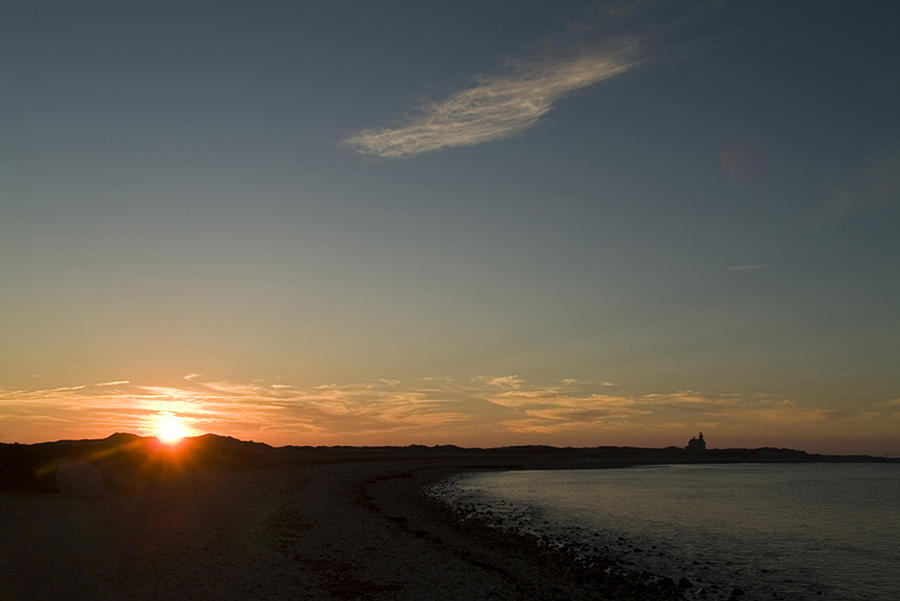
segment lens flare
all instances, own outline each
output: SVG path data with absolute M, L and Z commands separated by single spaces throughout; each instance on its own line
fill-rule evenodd
M 161 441 L 167 444 L 175 444 L 190 433 L 183 420 L 175 414 L 167 413 L 161 413 L 158 417 L 154 428 L 156 437 Z

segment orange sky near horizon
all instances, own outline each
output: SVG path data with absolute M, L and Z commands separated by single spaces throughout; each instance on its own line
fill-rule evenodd
M 586 382 L 570 379 L 539 386 L 517 376 L 474 377 L 467 380 L 433 377 L 407 381 L 383 379 L 348 385 L 326 384 L 303 388 L 282 382 L 229 382 L 189 374 L 173 385 L 157 386 L 122 380 L 44 389 L 0 390 L 0 441 L 30 443 L 61 439 L 101 438 L 118 431 L 147 435 L 158 434 L 160 422 L 178 421 L 187 436 L 211 432 L 276 445 L 365 445 L 452 444 L 481 447 L 528 444 L 567 446 L 625 445 L 658 447 L 683 444 L 693 433 L 704 431 L 711 447 L 790 447 L 814 452 L 900 455 L 900 398 L 848 412 L 814 407 L 764 395 L 710 394 L 689 391 L 629 393 L 613 382 Z
M 0 2 L 0 408 L 0 442 L 34 442 L 135 433 L 213 433 L 278 445 L 681 445 L 702 430 L 711 447 L 791 447 L 817 452 L 900 456 L 900 92 L 894 57 L 900 55 L 900 3 L 591 0 L 507 2 L 132 2 L 93 0 L 84 2 Z

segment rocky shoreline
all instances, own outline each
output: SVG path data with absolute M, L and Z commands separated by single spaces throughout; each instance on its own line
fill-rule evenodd
M 0 587 L 6 600 L 98 599 L 251 599 L 328 601 L 345 600 L 397 601 L 548 600 L 671 601 L 690 598 L 696 588 L 691 583 L 666 577 L 572 545 L 556 545 L 457 511 L 423 493 L 425 486 L 453 474 L 488 467 L 459 463 L 376 461 L 300 467 L 194 472 L 136 494 L 114 494 L 90 498 L 41 493 L 0 493 L 0 529 L 8 534 L 0 544 Z
M 521 516 L 463 505 L 449 505 L 424 492 L 428 486 L 455 475 L 488 470 L 585 468 L 585 461 L 572 461 L 570 449 L 547 455 L 410 449 L 406 458 L 392 448 L 283 452 L 235 441 L 204 440 L 208 447 L 191 448 L 184 463 L 168 465 L 141 446 L 132 454 L 92 448 L 88 457 L 101 468 L 108 493 L 88 498 L 46 491 L 44 480 L 27 478 L 28 470 L 10 471 L 6 480 L 25 489 L 0 491 L 0 584 L 4 601 L 68 599 L 252 599 L 328 601 L 356 599 L 376 601 L 566 600 L 649 601 L 745 601 L 782 598 L 763 574 L 749 579 L 733 570 L 717 570 L 728 558 L 712 558 L 699 565 L 673 551 L 667 570 L 654 557 L 669 549 L 653 549 L 653 542 L 623 539 L 586 544 L 580 531 L 551 537 L 537 529 L 522 528 Z M 596 451 L 589 467 L 616 468 L 648 462 L 650 458 Z M 47 458 L 24 456 L 32 449 L 13 447 L 25 459 L 9 465 L 30 468 Z M 824 594 L 818 590 L 804 590 L 805 599 Z M 98 446 L 92 443 L 64 443 L 67 447 Z M 49 457 L 52 445 L 36 449 Z
M 580 537 L 552 538 L 523 531 L 510 517 L 483 511 L 474 506 L 453 507 L 426 492 L 427 487 L 443 479 L 468 470 L 463 468 L 424 468 L 385 474 L 363 484 L 359 501 L 371 511 L 382 514 L 399 527 L 438 546 L 446 548 L 478 569 L 491 570 L 506 579 L 516 599 L 605 599 L 613 601 L 671 601 L 685 599 L 703 599 L 709 601 L 748 601 L 741 586 L 706 582 L 697 584 L 684 575 L 668 575 L 656 573 L 634 561 L 618 557 L 612 550 L 574 542 Z

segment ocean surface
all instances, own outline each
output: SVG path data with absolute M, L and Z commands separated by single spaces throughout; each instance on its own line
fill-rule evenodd
M 486 518 L 497 526 L 547 537 L 554 544 L 577 543 L 661 576 L 686 577 L 694 584 L 687 598 L 726 599 L 735 586 L 744 590 L 744 600 L 763 599 L 866 601 L 895 601 L 900 598 L 900 464 L 733 464 L 729 465 L 676 465 L 597 470 L 488 472 L 459 476 L 434 485 L 429 492 L 467 513 Z

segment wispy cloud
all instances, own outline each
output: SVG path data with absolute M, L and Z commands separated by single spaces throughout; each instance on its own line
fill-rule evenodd
M 729 271 L 736 271 L 759 270 L 770 268 L 770 264 L 743 264 L 730 266 L 728 268 Z
M 607 13 L 613 16 L 621 17 L 628 16 L 646 9 L 653 3 L 653 0 L 624 0 L 626 1 L 612 2 L 607 3 L 605 7 Z
M 701 52 L 711 41 L 682 36 L 676 40 L 668 35 L 719 9 L 721 0 L 686 0 L 677 11 L 664 10 L 669 1 L 627 0 L 622 2 L 607 3 L 568 22 L 568 28 L 534 46 L 539 49 L 508 60 L 498 72 L 473 76 L 470 84 L 443 97 L 425 100 L 391 125 L 360 130 L 346 137 L 343 142 L 359 154 L 383 158 L 405 158 L 449 148 L 471 146 L 509 137 L 535 125 L 567 95 L 611 79 L 651 63 L 669 63 L 678 61 Z
M 399 380 L 384 379 L 352 384 L 327 384 L 305 389 L 285 383 L 210 381 L 194 375 L 173 385 L 132 384 L 124 381 L 106 382 L 90 387 L 84 385 L 34 390 L 0 390 L 0 416 L 6 421 L 17 421 L 52 432 L 49 437 L 104 436 L 114 431 L 128 431 L 146 434 L 152 433 L 160 412 L 178 416 L 194 432 L 216 432 L 257 440 L 278 432 L 290 442 L 301 443 L 314 435 L 316 443 L 356 441 L 370 442 L 390 433 L 405 432 L 404 437 L 417 439 L 420 431 L 427 435 L 430 428 L 449 431 L 473 418 L 473 413 L 459 409 L 458 399 L 449 397 L 446 387 L 431 390 L 398 386 Z
M 111 386 L 131 384 L 129 380 L 116 380 L 112 381 L 97 383 L 94 385 L 103 387 L 106 386 Z
M 456 380 L 445 376 L 404 380 L 384 378 L 354 383 L 334 383 L 306 386 L 260 381 L 238 382 L 195 377 L 165 385 L 130 383 L 0 391 L 1 435 L 8 440 L 99 437 L 117 431 L 151 434 L 162 412 L 179 417 L 192 432 L 212 432 L 280 444 L 392 444 L 452 442 L 486 444 L 506 444 L 541 441 L 556 444 L 572 444 L 576 441 L 605 443 L 596 436 L 618 437 L 619 443 L 636 443 L 635 436 L 667 445 L 681 440 L 671 438 L 677 429 L 691 431 L 702 425 L 715 424 L 720 437 L 729 429 L 738 436 L 749 429 L 792 432 L 801 424 L 818 432 L 844 433 L 847 428 L 890 427 L 900 400 L 894 399 L 849 407 L 805 405 L 761 393 L 710 394 L 692 390 L 611 394 L 605 382 L 591 382 L 569 378 L 548 385 L 532 383 L 518 375 L 495 375 Z
M 480 376 L 473 379 L 474 382 L 479 382 L 494 387 L 509 390 L 518 389 L 524 381 L 524 380 L 517 375 L 510 375 L 506 376 L 496 376 L 492 377 L 484 376 Z
M 826 201 L 825 211 L 837 216 L 846 216 L 859 211 L 896 208 L 900 205 L 900 149 L 893 152 L 870 159 L 868 163 L 860 169 L 853 179 L 830 188 L 831 193 Z
M 824 426 L 866 422 L 881 414 L 876 405 L 868 409 L 841 410 L 817 407 L 799 406 L 788 399 L 774 398 L 764 394 L 707 394 L 690 390 L 630 395 L 605 394 L 577 388 L 529 386 L 525 380 L 516 377 L 516 387 L 498 390 L 489 388 L 483 389 L 484 399 L 490 403 L 506 408 L 511 419 L 506 419 L 499 424 L 512 432 L 542 434 L 590 430 L 607 431 L 625 428 L 667 430 L 666 424 L 702 424 L 723 422 L 745 427 L 751 424 L 770 424 L 774 426 L 795 425 L 800 423 L 817 424 Z
M 426 103 L 396 126 L 363 130 L 348 137 L 345 142 L 358 153 L 385 158 L 401 158 L 453 147 L 470 146 L 508 137 L 532 126 L 553 108 L 554 103 L 567 94 L 627 72 L 640 64 L 640 43 L 634 39 L 622 39 L 605 50 L 552 59 L 545 58 L 511 63 L 507 70 L 499 74 L 477 78 L 475 85 L 452 94 L 444 100 Z

